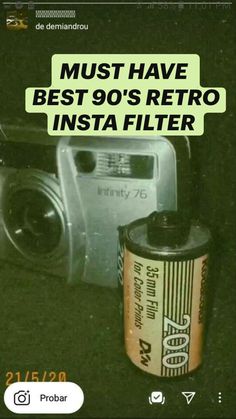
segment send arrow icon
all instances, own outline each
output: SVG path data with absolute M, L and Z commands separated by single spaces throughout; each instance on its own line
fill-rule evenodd
M 190 404 L 196 393 L 197 392 L 182 392 L 182 394 L 186 399 L 188 405 Z

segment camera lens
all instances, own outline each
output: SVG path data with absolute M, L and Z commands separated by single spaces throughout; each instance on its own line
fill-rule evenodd
M 13 192 L 8 198 L 5 208 L 4 214 L 6 226 L 11 237 L 17 247 L 27 252 L 42 255 L 54 251 L 58 245 L 61 237 L 62 231 L 61 219 L 51 199 L 46 195 L 43 192 L 31 189 L 24 189 Z
M 76 166 L 78 171 L 82 173 L 89 173 L 93 172 L 96 166 L 96 161 L 94 153 L 90 151 L 80 151 L 76 153 L 75 158 L 74 156 Z

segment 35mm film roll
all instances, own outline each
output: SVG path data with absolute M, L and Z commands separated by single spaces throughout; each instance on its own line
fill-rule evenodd
M 201 364 L 202 354 L 206 285 L 208 265 L 208 254 L 211 237 L 208 229 L 198 224 L 183 222 L 175 212 L 154 212 L 149 217 L 138 220 L 132 223 L 123 230 L 124 250 L 123 290 L 124 300 L 125 345 L 127 354 L 133 363 L 146 372 L 162 377 L 176 377 L 193 371 Z

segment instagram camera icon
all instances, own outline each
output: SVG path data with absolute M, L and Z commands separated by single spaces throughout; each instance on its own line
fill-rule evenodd
M 21 390 L 14 394 L 14 404 L 17 405 L 29 405 L 30 403 L 30 395 L 28 389 L 27 391 L 23 390 Z

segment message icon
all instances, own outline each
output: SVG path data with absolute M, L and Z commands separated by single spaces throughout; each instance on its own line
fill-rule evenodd
M 186 399 L 188 405 L 190 404 L 196 393 L 197 392 L 182 392 L 182 394 Z
M 149 397 L 149 404 L 152 404 L 157 403 L 164 404 L 165 402 L 165 397 L 164 397 L 162 392 L 157 391 L 153 391 Z

